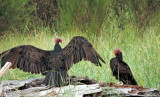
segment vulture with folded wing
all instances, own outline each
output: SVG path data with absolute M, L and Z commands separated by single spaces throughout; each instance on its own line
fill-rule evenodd
M 133 76 L 133 75 L 130 68 L 127 63 L 126 64 L 123 60 L 122 53 L 119 49 L 115 49 L 117 50 L 114 50 L 114 53 L 116 57 L 115 57 L 110 60 L 110 65 L 113 75 L 113 77 L 114 75 L 116 79 L 123 82 L 124 84 L 137 85 L 138 85 L 134 77 Z
M 48 51 L 40 49 L 30 45 L 23 45 L 15 47 L 1 53 L 0 55 L 2 63 L 2 66 L 4 66 L 6 62 L 11 62 L 11 64 L 10 68 L 18 68 L 26 72 L 29 72 L 37 74 L 41 73 L 45 75 L 44 84 L 47 85 L 51 86 L 58 87 L 66 85 L 66 80 L 67 82 L 68 75 L 67 71 L 71 68 L 72 65 L 77 63 L 83 59 L 83 60 L 87 60 L 92 62 L 93 63 L 98 66 L 101 66 L 100 59 L 104 64 L 105 62 L 93 47 L 91 43 L 85 38 L 81 36 L 76 36 L 74 37 L 73 37 L 66 47 L 62 49 L 60 45 L 58 44 L 63 41 L 62 40 L 58 38 L 55 40 L 56 44 L 55 45 L 54 50 Z

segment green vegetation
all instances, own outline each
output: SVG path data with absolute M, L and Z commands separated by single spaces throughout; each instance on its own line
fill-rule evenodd
M 150 27 L 154 27 L 155 31 L 159 27 L 160 19 L 159 21 L 160 13 L 160 1 L 158 0 L 102 0 L 55 0 L 51 1 L 45 0 L 11 0 L 13 1 L 7 0 L 0 0 L 0 22 L 1 20 L 0 29 L 0 36 L 2 32 L 3 33 L 6 33 L 6 31 L 12 31 L 12 33 L 33 33 L 34 35 L 35 29 L 50 27 L 49 28 L 53 31 L 50 33 L 58 33 L 62 34 L 67 33 L 71 31 L 78 31 L 82 33 L 85 33 L 89 35 L 99 35 L 104 33 L 111 33 L 115 31 L 115 30 L 119 32 L 120 32 L 129 28 L 133 28 L 136 33 L 141 35 L 145 34 L 147 29 Z
M 98 67 L 94 65 L 89 62 L 83 61 L 75 65 L 69 70 L 69 74 L 71 75 L 82 76 L 88 76 L 95 79 L 100 81 L 111 82 L 117 82 L 113 76 L 112 77 L 111 71 L 109 66 L 109 62 L 112 57 L 114 57 L 113 51 L 115 48 L 119 48 L 123 51 L 124 59 L 129 65 L 135 77 L 139 84 L 148 87 L 155 87 L 160 88 L 160 77 L 159 73 L 160 69 L 159 67 L 160 55 L 160 37 L 154 33 L 153 34 L 152 30 L 146 34 L 143 38 L 137 37 L 135 33 L 128 34 L 128 30 L 127 32 L 115 33 L 113 33 L 109 36 L 108 34 L 102 35 L 104 36 L 94 37 L 94 36 L 89 39 L 96 49 L 105 60 L 107 62 L 102 67 Z M 46 31 L 39 31 L 39 34 L 34 35 L 24 35 L 12 34 L 4 36 L 0 42 L 1 42 L 0 47 L 0 52 L 19 45 L 26 44 L 33 45 L 42 49 L 50 50 L 53 49 L 54 45 L 54 41 L 55 37 L 59 37 L 63 40 L 62 47 L 65 47 L 72 37 L 76 35 L 81 35 L 87 37 L 87 35 L 78 32 L 70 35 L 68 34 L 61 35 L 61 36 L 49 34 L 45 33 L 48 31 L 44 30 Z M 31 78 L 38 77 L 41 75 L 37 75 L 21 72 L 20 70 L 16 69 L 17 70 L 10 70 L 1 78 L 4 80 L 26 79 Z
M 2 22 L 0 25 L 0 34 L 5 33 L 0 38 L 0 52 L 4 51 L 11 48 L 15 46 L 27 44 L 28 45 L 33 45 L 42 49 L 51 50 L 54 46 L 54 40 L 57 36 L 63 40 L 62 47 L 65 47 L 72 37 L 78 35 L 84 36 L 91 42 L 102 57 L 107 62 L 102 67 L 98 67 L 94 65 L 89 62 L 83 61 L 79 63 L 74 65 L 69 71 L 69 75 L 84 76 L 88 76 L 97 80 L 107 82 L 117 82 L 112 75 L 109 65 L 110 58 L 114 57 L 113 50 L 119 47 L 122 51 L 124 56 L 124 60 L 128 63 L 138 84 L 147 87 L 160 88 L 160 73 L 159 75 L 160 67 L 159 68 L 160 62 L 160 11 L 159 0 L 94 0 L 56 0 L 58 5 L 57 10 L 59 11 L 54 15 L 59 16 L 55 18 L 54 25 L 46 26 L 47 21 L 46 18 L 42 20 L 41 14 L 37 14 L 37 6 L 34 5 L 34 3 L 30 5 L 30 0 L 0 0 L 0 21 Z M 16 80 L 33 78 L 42 76 L 23 72 L 18 69 L 14 70 L 11 69 L 0 79 L 5 80 Z M 46 17 L 52 18 L 48 13 Z M 33 1 L 37 2 L 40 0 L 35 0 Z M 22 5 L 17 7 L 17 4 Z M 43 12 L 44 14 L 47 12 Z M 46 24 L 45 26 L 42 24 Z

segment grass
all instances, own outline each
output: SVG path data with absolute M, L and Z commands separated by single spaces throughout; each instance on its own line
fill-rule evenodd
M 54 39 L 57 37 L 61 38 L 64 42 L 60 46 L 65 47 L 72 37 L 78 35 L 88 37 L 88 40 L 93 44 L 95 48 L 106 62 L 106 64 L 101 64 L 104 66 L 100 67 L 96 66 L 86 61 L 82 61 L 74 65 L 73 66 L 69 71 L 70 76 L 71 75 L 82 76 L 87 76 L 94 79 L 99 81 L 110 82 L 118 82 L 112 75 L 111 70 L 109 64 L 110 58 L 114 57 L 113 50 L 117 48 L 121 49 L 123 53 L 124 59 L 129 65 L 136 80 L 137 80 L 138 84 L 146 87 L 155 88 L 159 88 L 160 90 L 160 63 L 159 65 L 160 59 L 160 34 L 153 33 L 150 29 L 143 37 L 141 37 L 137 36 L 134 32 L 129 31 L 124 31 L 119 33 L 117 32 L 113 32 L 106 34 L 108 32 L 103 32 L 104 34 L 98 37 L 94 36 L 89 37 L 85 34 L 79 32 L 63 34 L 63 35 L 50 34 L 49 35 L 47 30 L 42 30 L 42 31 L 38 33 L 38 30 L 35 35 L 15 34 L 9 33 L 11 34 L 3 36 L 0 42 L 0 52 L 4 51 L 15 46 L 27 44 L 28 45 L 33 45 L 42 49 L 49 50 L 53 49 L 54 45 Z M 41 75 L 32 74 L 23 72 L 18 69 L 12 70 L 14 69 L 10 69 L 1 79 L 2 80 L 17 80 L 33 78 L 37 77 L 41 77 Z

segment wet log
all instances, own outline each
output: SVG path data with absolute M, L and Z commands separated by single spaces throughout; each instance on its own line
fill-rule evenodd
M 43 86 L 43 82 L 44 78 L 40 78 L 24 80 L 6 81 L 1 82 L 0 87 L 0 97 L 41 97 L 47 96 L 51 97 L 55 96 L 62 97 L 66 96 L 81 97 L 89 97 L 108 96 L 160 96 L 160 90 L 151 88 L 144 88 L 143 86 L 129 85 L 118 85 L 115 83 L 109 82 L 111 83 L 99 82 L 93 79 L 91 79 L 87 77 L 80 77 L 72 76 L 68 79 L 70 79 L 70 84 L 66 86 L 60 87 L 48 87 L 44 85 Z

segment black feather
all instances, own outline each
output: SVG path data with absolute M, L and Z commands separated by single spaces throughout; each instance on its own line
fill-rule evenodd
M 34 73 L 41 73 L 46 76 L 44 81 L 46 85 L 54 86 L 58 86 L 65 85 L 68 74 L 67 72 L 71 67 L 72 65 L 77 63 L 83 59 L 86 60 L 90 61 L 96 65 L 98 66 L 99 64 L 101 67 L 100 59 L 104 64 L 105 62 L 104 61 L 93 47 L 91 43 L 85 38 L 81 36 L 75 36 L 77 37 L 73 37 L 66 47 L 62 49 L 60 45 L 59 44 L 55 44 L 54 50 L 48 51 L 42 50 L 33 46 L 29 45 L 24 45 L 18 46 L 6 51 L 2 52 L 0 55 L 2 58 L 2 65 L 3 67 L 5 63 L 9 61 L 13 64 L 13 67 L 11 68 L 16 68 L 16 67 L 24 71 Z
M 113 75 L 113 77 L 114 75 L 116 79 L 121 81 L 125 84 L 136 85 L 138 85 L 135 79 L 134 78 L 130 68 L 129 67 L 127 63 L 126 63 L 122 60 L 123 58 L 122 57 L 122 53 L 120 53 L 120 54 L 116 56 L 116 57 L 111 59 L 110 61 L 110 65 Z

